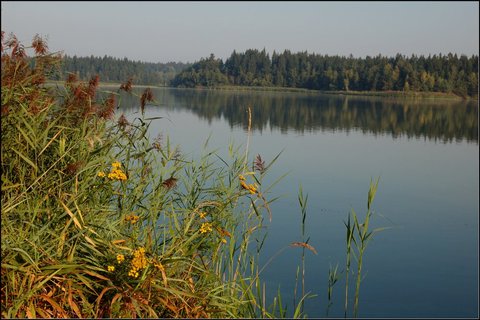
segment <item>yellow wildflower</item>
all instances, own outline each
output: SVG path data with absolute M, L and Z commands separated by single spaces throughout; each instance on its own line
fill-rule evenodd
M 145 249 L 142 247 L 138 248 L 140 249 L 134 250 L 133 256 L 134 256 L 131 262 L 132 266 L 130 270 L 128 275 L 132 277 L 136 278 L 140 275 L 138 271 L 147 267 L 148 263 L 147 259 L 145 255 Z
M 117 169 L 121 167 L 121 163 L 117 161 L 115 162 L 113 162 L 112 165 L 113 168 Z
M 138 269 L 142 269 L 146 267 L 147 265 L 147 260 L 145 254 L 145 250 L 144 248 L 140 248 L 136 250 L 135 250 L 133 256 L 134 254 L 134 257 L 131 262 L 134 267 Z
M 117 179 L 120 180 L 127 180 L 127 177 L 125 173 L 119 170 L 117 173 Z
M 240 185 L 241 183 L 242 188 L 248 191 L 252 194 L 258 193 L 257 192 L 257 188 L 259 187 L 255 184 L 247 184 L 243 181 L 245 180 L 240 180 Z
M 239 175 L 239 178 L 241 181 L 245 181 L 245 177 L 243 175 Z
M 109 272 L 113 272 L 115 269 L 115 267 L 113 266 L 108 266 L 107 268 Z
M 118 254 L 117 257 L 117 261 L 119 264 L 125 260 L 125 258 L 123 254 Z
M 202 217 L 202 219 L 206 217 L 207 213 L 205 212 L 200 212 L 199 215 L 201 219 Z
M 99 171 L 97 175 L 99 177 L 105 177 L 106 175 L 103 171 Z
M 132 214 L 133 215 L 129 215 L 125 217 L 125 219 L 126 221 L 130 221 L 131 224 L 135 224 L 139 220 L 139 216 Z
M 223 243 L 227 243 L 227 240 L 224 238 L 222 238 L 221 241 Z
M 139 275 L 138 270 L 137 268 L 133 268 L 129 271 L 128 275 L 132 277 L 137 278 Z
M 208 223 L 202 223 L 201 227 L 200 228 L 200 232 L 202 233 L 206 233 L 212 231 L 212 224 L 207 222 Z
M 248 187 L 249 192 L 252 194 L 258 193 L 257 192 L 257 187 L 259 187 L 255 184 L 250 184 Z
M 243 188 L 248 190 L 249 187 L 248 186 L 244 181 L 245 180 L 240 180 L 240 183 Z
M 119 180 L 127 180 L 127 176 L 126 175 L 122 170 L 118 169 L 114 169 L 108 174 L 108 178 L 112 180 L 116 179 Z

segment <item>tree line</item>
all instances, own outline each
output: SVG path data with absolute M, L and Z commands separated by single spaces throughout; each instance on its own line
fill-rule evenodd
M 242 53 L 233 52 L 230 57 L 223 62 L 212 54 L 208 58 L 204 58 L 183 70 L 173 78 L 170 84 L 176 87 L 212 87 L 226 85 L 255 86 L 288 87 L 333 91 L 339 90 L 346 91 L 411 91 L 452 93 L 464 97 L 478 95 L 478 56 L 469 57 L 457 54 L 420 56 L 414 55 L 409 57 L 399 54 L 394 57 L 389 57 L 378 55 L 374 57 L 359 58 L 340 56 L 332 56 L 303 52 L 293 53 L 286 49 L 283 53 L 273 52 L 271 57 L 263 50 L 250 49 Z
M 121 59 L 109 56 L 99 57 L 92 56 L 88 57 L 67 56 L 67 55 L 63 57 L 58 70 L 51 76 L 51 80 L 66 80 L 68 73 L 75 73 L 80 80 L 88 80 L 97 75 L 100 77 L 101 81 L 110 82 L 122 83 L 131 78 L 135 84 L 163 86 L 169 85 L 170 81 L 182 70 L 191 65 L 190 63 L 175 62 L 161 63 L 152 63 L 137 61 L 133 61 L 126 58 Z

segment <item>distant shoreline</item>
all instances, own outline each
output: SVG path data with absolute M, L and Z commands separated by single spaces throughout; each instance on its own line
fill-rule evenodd
M 159 88 L 180 89 L 203 90 L 209 90 L 216 91 L 220 90 L 241 91 L 253 91 L 276 92 L 306 93 L 315 94 L 326 94 L 352 96 L 371 96 L 391 98 L 424 99 L 438 99 L 461 100 L 478 100 L 478 96 L 474 97 L 463 98 L 452 93 L 432 92 L 422 92 L 412 91 L 408 92 L 400 91 L 343 91 L 339 90 L 333 91 L 314 90 L 302 88 L 282 87 L 241 86 L 228 86 L 206 87 L 184 88 L 166 86 L 144 85 L 133 85 L 132 88 Z M 102 87 L 113 88 L 113 87 L 120 88 L 121 83 L 100 82 L 98 86 Z M 47 81 L 46 85 L 63 85 L 64 81 Z
M 374 96 L 398 98 L 410 98 L 433 99 L 443 99 L 466 100 L 478 100 L 478 97 L 463 98 L 452 93 L 430 92 L 418 92 L 410 91 L 412 92 L 394 91 L 344 91 L 338 90 L 334 91 L 314 90 L 301 88 L 281 87 L 266 87 L 244 86 L 220 86 L 211 88 L 205 87 L 191 88 L 193 89 L 206 90 L 210 90 L 255 91 L 291 92 L 321 94 L 341 95 L 352 96 Z

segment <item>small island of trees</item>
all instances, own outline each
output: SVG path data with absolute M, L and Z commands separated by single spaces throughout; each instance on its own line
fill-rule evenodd
M 478 96 L 478 56 L 468 57 L 464 55 L 451 54 L 445 55 L 435 55 L 426 57 L 413 55 L 409 57 L 398 54 L 394 57 L 377 56 L 373 57 L 360 58 L 311 54 L 306 52 L 292 53 L 287 49 L 282 53 L 273 52 L 272 57 L 264 50 L 249 49 L 242 53 L 233 52 L 225 62 L 211 54 L 209 58 L 204 58 L 180 72 L 171 82 L 172 87 L 213 87 L 226 85 L 301 88 L 326 91 L 399 91 L 434 92 L 451 93 L 463 97 Z

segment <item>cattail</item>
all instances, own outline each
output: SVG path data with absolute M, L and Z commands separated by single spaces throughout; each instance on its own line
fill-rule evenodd
M 16 36 L 12 34 L 10 34 L 9 38 L 5 43 L 5 44 L 8 48 L 12 48 L 18 45 L 18 40 Z
M 26 56 L 25 50 L 23 45 L 19 43 L 19 42 L 16 36 L 12 34 L 11 33 L 9 38 L 5 43 L 5 45 L 9 48 L 11 48 L 11 52 L 10 56 L 12 60 L 16 60 L 18 58 L 25 58 Z
M 99 113 L 99 117 L 105 119 L 110 119 L 113 117 L 115 106 L 115 98 L 114 94 L 110 94 L 109 98 L 105 101 L 105 103 L 103 107 Z
M 123 90 L 127 92 L 131 92 L 132 88 L 132 78 L 129 78 L 127 82 L 122 84 L 121 83 L 120 90 Z
M 12 59 L 22 59 L 26 57 L 24 46 L 20 44 L 17 42 L 15 46 L 13 48 L 11 52 L 11 55 Z
M 117 122 L 120 128 L 124 130 L 129 123 L 124 114 L 122 114 L 118 120 L 118 122 Z
M 37 34 L 33 37 L 32 46 L 33 47 L 36 55 L 44 55 L 48 52 L 48 48 L 46 44 L 41 37 Z
M 162 185 L 168 189 L 174 188 L 176 185 L 177 179 L 172 176 L 173 177 L 171 177 L 163 182 Z
M 255 170 L 260 171 L 258 172 L 263 173 L 265 170 L 265 162 L 264 162 L 259 154 L 258 153 L 254 162 L 254 166 Z
M 141 107 L 142 115 L 144 112 L 144 108 L 146 104 L 147 101 L 153 101 L 153 96 L 152 92 L 150 88 L 146 88 L 144 92 L 141 97 Z
M 93 77 L 92 77 L 90 81 L 89 80 L 88 92 L 87 90 L 88 96 L 89 96 L 93 99 L 95 96 L 96 90 L 98 86 L 99 80 L 99 76 L 97 75 Z

